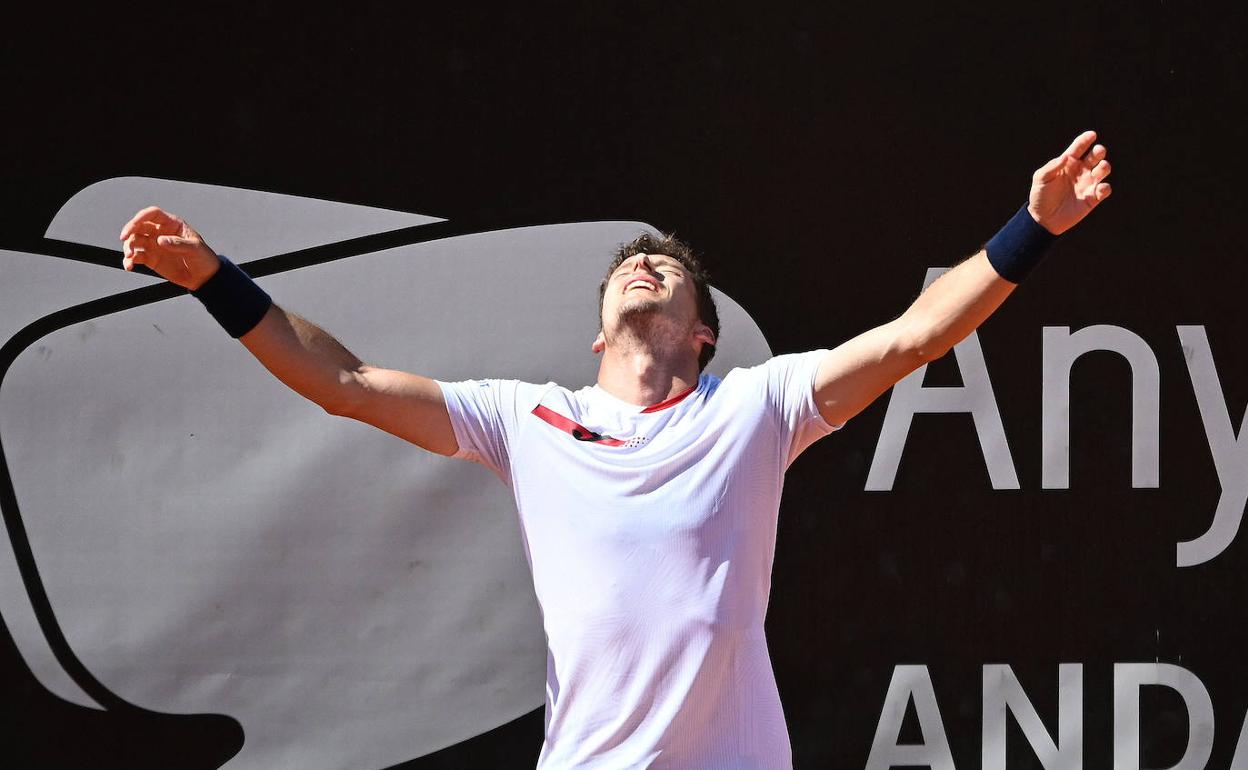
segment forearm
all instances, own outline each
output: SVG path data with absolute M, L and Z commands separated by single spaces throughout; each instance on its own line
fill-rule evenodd
M 924 361 L 941 357 L 984 322 L 1018 285 L 1001 277 L 988 260 L 986 252 L 981 250 L 937 279 L 919 296 L 902 317 L 904 327 L 912 345 Z
M 363 363 L 329 334 L 306 319 L 273 303 L 259 323 L 238 339 L 278 379 L 293 390 L 331 413 L 341 414 L 352 401 L 352 393 L 360 387 L 358 378 Z
M 1082 133 L 1064 152 L 1034 172 L 1028 203 L 980 251 L 934 281 L 899 318 L 856 336 L 826 354 L 816 374 L 814 393 L 821 415 L 833 426 L 854 416 L 887 389 L 925 362 L 941 357 L 971 333 L 995 311 L 1039 261 L 1056 236 L 1073 227 L 1110 194 L 1110 187 L 1104 180 L 1110 172 L 1104 145 L 1094 145 L 1095 132 Z

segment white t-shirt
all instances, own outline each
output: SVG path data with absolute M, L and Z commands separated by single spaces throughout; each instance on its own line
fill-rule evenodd
M 488 466 L 513 489 L 548 644 L 545 738 L 538 770 L 620 770 L 638 768 L 693 770 L 791 770 L 791 749 L 764 634 L 781 491 L 786 468 L 810 443 L 836 429 L 821 418 L 813 398 L 813 379 L 825 351 L 778 356 L 756 367 L 732 370 L 723 380 L 705 373 L 689 396 L 659 409 L 631 405 L 594 386 L 571 392 L 556 385 L 493 380 L 440 383 L 463 458 Z

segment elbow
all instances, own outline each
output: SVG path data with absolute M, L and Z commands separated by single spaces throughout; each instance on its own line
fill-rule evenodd
M 362 396 L 366 387 L 359 369 L 350 371 L 345 370 L 339 373 L 337 384 L 329 394 L 315 401 L 328 414 L 341 417 L 354 418 L 359 414 L 359 407 L 363 400 Z
M 952 344 L 938 333 L 932 324 L 916 319 L 903 317 L 899 321 L 901 329 L 898 335 L 898 344 L 903 356 L 914 361 L 914 368 L 932 362 L 946 355 L 952 349 Z
M 913 355 L 920 365 L 932 362 L 946 355 L 952 349 L 949 345 L 933 341 L 929 341 L 920 344 L 915 350 Z

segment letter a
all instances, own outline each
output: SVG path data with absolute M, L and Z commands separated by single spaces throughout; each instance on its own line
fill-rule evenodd
M 894 670 L 865 770 L 885 770 L 897 766 L 926 766 L 936 770 L 956 770 L 935 697 L 934 690 L 927 667 L 923 665 L 897 665 Z M 907 705 L 913 697 L 924 743 L 916 745 L 897 745 Z
M 1019 483 L 977 334 L 973 330 L 969 336 L 952 349 L 964 384 L 958 387 L 923 387 L 927 365 L 921 366 L 894 386 L 865 486 L 866 491 L 888 491 L 892 489 L 913 416 L 917 413 L 967 413 L 971 415 L 984 457 L 993 489 L 1019 489 Z M 925 289 L 949 268 L 929 268 L 924 283 Z

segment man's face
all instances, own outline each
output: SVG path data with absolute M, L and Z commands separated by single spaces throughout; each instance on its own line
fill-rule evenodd
M 622 329 L 631 328 L 638 332 L 666 329 L 675 334 L 695 334 L 700 328 L 708 339 L 711 332 L 698 320 L 696 286 L 680 262 L 666 254 L 636 254 L 623 261 L 609 277 L 603 298 L 602 323 L 604 335 L 600 335 L 599 343 L 609 339 Z M 594 350 L 601 349 L 597 342 Z

